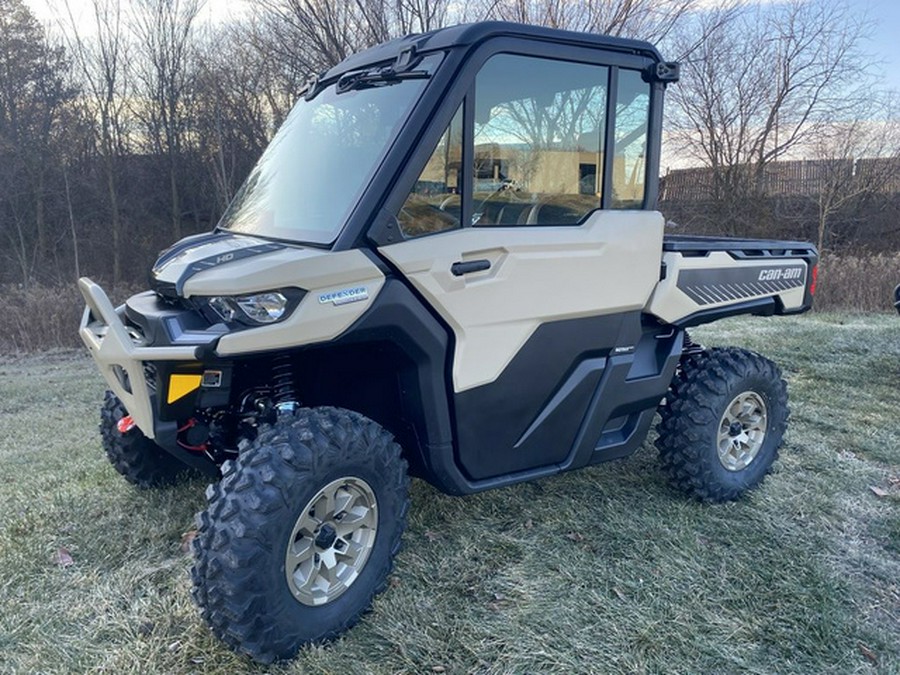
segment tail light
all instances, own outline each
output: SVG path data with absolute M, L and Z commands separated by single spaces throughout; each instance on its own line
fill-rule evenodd
M 818 273 L 818 264 L 813 266 L 811 273 L 811 282 L 809 286 L 809 291 L 811 296 L 815 295 L 817 283 Z

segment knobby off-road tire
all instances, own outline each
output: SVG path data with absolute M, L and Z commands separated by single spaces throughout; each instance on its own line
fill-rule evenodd
M 198 515 L 198 536 L 194 539 L 193 596 L 214 633 L 233 648 L 263 663 L 292 658 L 303 645 L 331 640 L 355 624 L 377 594 L 383 590 L 399 547 L 409 505 L 407 465 L 391 435 L 374 422 L 354 412 L 333 408 L 301 409 L 262 429 L 255 440 L 244 445 L 238 458 L 223 465 L 223 479 L 207 489 L 208 508 Z M 353 560 L 345 555 L 351 549 L 364 552 Z M 304 580 L 315 580 L 314 586 L 304 586 Z M 343 579 L 332 585 L 330 580 L 342 575 Z
M 181 476 L 191 473 L 192 469 L 157 445 L 136 427 L 123 434 L 117 429 L 117 424 L 127 413 L 121 401 L 110 391 L 106 391 L 101 413 L 100 431 L 103 447 L 109 460 L 117 471 L 129 482 L 142 489 L 167 486 L 176 483 Z
M 673 484 L 686 493 L 708 502 L 723 502 L 737 499 L 761 482 L 777 457 L 789 414 L 786 384 L 782 378 L 780 369 L 771 361 L 755 353 L 735 348 L 714 348 L 684 358 L 661 408 L 656 445 L 663 469 Z

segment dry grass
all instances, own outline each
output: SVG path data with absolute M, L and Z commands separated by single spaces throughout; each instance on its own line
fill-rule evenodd
M 816 311 L 835 311 L 868 312 L 888 310 L 893 311 L 893 290 L 900 282 L 900 254 L 882 254 L 862 256 L 839 255 L 825 252 L 819 265 L 819 281 L 814 303 Z
M 118 477 L 102 456 L 95 423 L 103 388 L 91 362 L 79 352 L 0 360 L 0 672 L 219 673 L 809 673 L 900 672 L 900 492 L 889 480 L 900 475 L 900 435 L 895 418 L 900 383 L 900 318 L 890 315 L 819 315 L 779 319 L 734 319 L 696 331 L 696 339 L 711 344 L 742 344 L 773 356 L 784 368 L 792 395 L 793 418 L 776 472 L 748 500 L 709 507 L 684 498 L 664 484 L 649 444 L 628 460 L 466 498 L 448 498 L 416 480 L 410 522 L 391 586 L 360 625 L 331 646 L 304 650 L 295 662 L 262 669 L 213 639 L 189 600 L 188 559 L 180 550 L 181 536 L 203 504 L 203 483 L 193 482 L 165 491 L 137 492 Z M 70 552 L 75 564 L 63 568 L 53 559 L 61 547 Z M 869 486 L 883 488 L 888 496 L 877 497 Z
M 31 353 L 60 348 L 81 347 L 76 331 L 83 309 L 83 303 L 75 284 L 57 287 L 35 287 L 24 289 L 10 285 L 0 287 L 0 314 L 4 319 L 0 324 L 0 353 Z M 900 254 L 885 254 L 865 256 L 844 256 L 827 253 L 819 266 L 819 282 L 815 302 L 815 311 L 875 312 L 882 311 L 893 311 L 893 289 L 900 281 Z M 108 291 L 114 302 L 122 302 L 131 294 L 143 289 L 124 285 Z
M 0 287 L 0 354 L 33 353 L 62 348 L 81 347 L 77 332 L 84 308 L 84 303 L 75 283 L 62 286 L 35 286 L 27 288 L 8 284 Z M 130 295 L 142 289 L 122 285 L 105 289 L 114 302 L 122 302 Z

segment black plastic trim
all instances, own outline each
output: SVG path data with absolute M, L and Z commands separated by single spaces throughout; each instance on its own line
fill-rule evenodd
M 677 327 L 686 328 L 703 324 L 734 316 L 747 314 L 759 316 L 771 316 L 775 314 L 801 313 L 809 308 L 802 308 L 792 312 L 778 311 L 779 305 L 776 298 L 772 296 L 726 306 L 699 311 L 672 323 Z
M 634 346 L 640 335 L 640 312 L 623 313 L 559 321 L 541 324 L 495 381 L 455 394 L 457 460 L 463 472 L 474 482 L 566 461 L 591 397 L 607 367 L 607 357 L 616 346 L 626 349 Z
M 638 55 L 650 61 L 650 65 L 662 62 L 662 58 L 656 48 L 649 42 L 609 36 L 597 33 L 574 32 L 510 22 L 487 21 L 450 27 L 422 34 L 414 34 L 387 42 L 349 57 L 322 75 L 319 81 L 323 82 L 335 79 L 343 73 L 394 60 L 405 48 L 414 47 L 417 55 L 440 50 L 471 47 L 488 39 L 517 38 L 543 42 L 562 52 L 567 48 L 583 48 Z
M 696 235 L 679 235 L 665 234 L 663 241 L 663 251 L 690 253 L 703 253 L 715 251 L 724 251 L 741 258 L 754 257 L 804 257 L 818 254 L 815 248 L 810 242 L 708 236 Z
M 514 461 L 507 461 L 509 471 L 476 480 L 462 473 L 459 466 L 448 457 L 451 447 L 431 447 L 432 461 L 444 469 L 439 481 L 429 478 L 438 488 L 453 494 L 469 494 L 538 478 L 629 455 L 644 443 L 658 403 L 668 389 L 681 356 L 684 342 L 683 331 L 660 325 L 651 319 L 637 321 L 630 313 L 618 316 L 622 323 L 616 349 L 598 349 L 596 353 L 587 352 L 567 374 L 556 375 L 560 383 L 527 421 L 524 431 L 515 435 L 512 447 L 506 446 L 514 460 L 526 443 L 537 438 L 534 429 L 541 426 L 551 429 L 550 417 L 577 384 L 589 380 L 595 383 L 586 402 L 579 396 L 565 404 L 569 417 L 581 408 L 583 415 L 575 419 L 573 428 L 560 437 L 554 437 L 534 456 L 543 456 L 545 464 L 537 466 L 515 466 Z M 537 357 L 539 349 L 528 349 L 533 337 L 520 352 L 527 355 L 522 364 L 529 360 L 532 373 L 539 373 L 544 363 Z M 531 379 L 524 381 L 520 377 L 515 395 L 534 387 Z M 504 446 L 493 447 L 484 442 L 483 451 L 492 454 L 505 452 Z M 509 418 L 497 411 L 498 421 L 518 425 L 518 418 Z M 563 330 L 576 329 L 586 319 L 573 322 Z M 491 458 L 481 460 L 471 451 L 468 456 L 476 461 L 493 462 Z M 539 337 L 532 348 L 545 340 Z M 566 444 L 563 437 L 573 439 Z M 467 425 L 474 422 L 465 417 Z M 482 397 L 482 404 L 490 403 Z
M 652 322 L 644 327 L 644 332 L 633 353 L 612 356 L 600 384 L 595 392 L 569 458 L 560 468 L 566 470 L 628 456 L 638 449 L 645 440 L 658 404 L 667 391 L 681 357 L 684 341 L 684 331 L 660 327 Z
M 454 262 L 451 266 L 451 272 L 453 275 L 458 277 L 471 273 L 488 270 L 491 266 L 491 262 L 486 259 L 479 259 L 475 260 Z
M 658 204 L 661 149 L 661 142 L 663 126 L 663 116 L 665 92 L 665 82 L 657 81 L 651 85 L 646 150 L 645 185 L 643 209 L 656 209 Z
M 201 313 L 193 309 L 173 307 L 162 300 L 151 290 L 131 296 L 125 303 L 125 318 L 131 323 L 137 326 L 148 342 L 148 346 L 159 347 L 194 345 L 207 347 L 213 345 L 221 336 L 231 331 L 222 323 L 211 324 Z
M 618 90 L 618 68 L 612 67 L 609 70 L 607 92 L 607 99 L 605 115 L 605 133 L 602 151 L 603 155 L 603 170 L 601 190 L 601 209 L 609 209 L 612 204 L 615 145 L 616 105 Z
M 431 458 L 450 446 L 452 452 L 453 432 L 446 374 L 451 341 L 448 329 L 438 322 L 427 307 L 403 283 L 394 278 L 388 278 L 369 309 L 338 338 L 323 348 L 382 342 L 388 342 L 400 349 L 415 367 L 398 373 L 405 408 L 401 415 L 414 427 L 416 448 L 406 448 L 416 451 L 420 461 L 428 471 L 428 479 L 437 486 L 453 493 L 453 477 L 448 479 L 440 465 L 433 465 Z

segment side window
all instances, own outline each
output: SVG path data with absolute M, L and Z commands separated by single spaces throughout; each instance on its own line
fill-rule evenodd
M 441 138 L 401 209 L 398 216 L 401 232 L 408 237 L 413 237 L 461 227 L 461 198 L 460 193 L 462 145 L 462 108 L 461 106 Z
M 600 207 L 600 198 L 608 77 L 608 67 L 501 53 L 489 59 L 477 76 L 475 91 L 474 149 L 472 223 L 479 226 L 540 225 L 575 225 L 588 213 Z
M 615 209 L 638 209 L 642 207 L 645 189 L 646 161 L 646 150 L 649 116 L 649 86 L 643 81 L 638 71 L 619 69 L 616 106 L 615 148 L 613 162 L 612 191 L 611 207 Z

